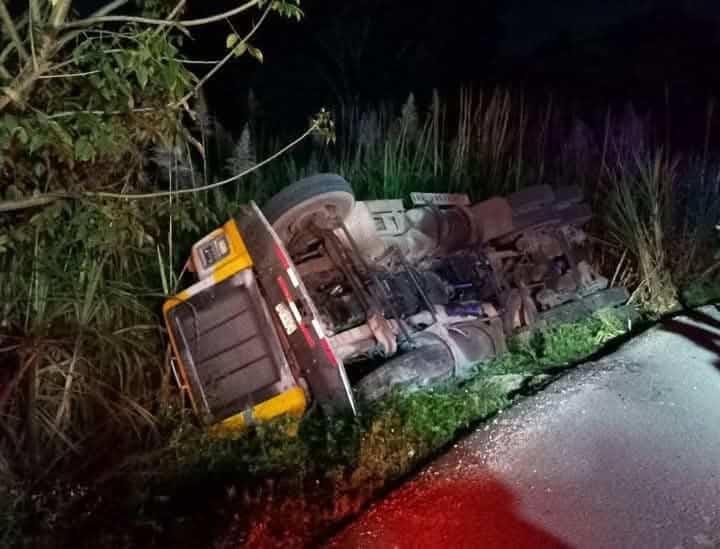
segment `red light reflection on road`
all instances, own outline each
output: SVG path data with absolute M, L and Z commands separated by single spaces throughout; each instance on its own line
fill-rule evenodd
M 434 480 L 428 477 L 396 492 L 378 508 L 371 509 L 368 513 L 333 540 L 329 546 L 333 548 L 391 549 L 480 548 L 484 549 L 507 548 L 527 549 L 548 548 L 570 548 L 567 544 L 551 534 L 532 524 L 519 515 L 518 501 L 508 487 L 490 477 L 444 480 Z

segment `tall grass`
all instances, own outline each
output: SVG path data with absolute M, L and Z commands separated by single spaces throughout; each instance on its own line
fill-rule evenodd
M 599 245 L 594 254 L 602 269 L 635 291 L 634 299 L 656 314 L 675 307 L 678 287 L 697 277 L 715 273 L 712 254 L 698 253 L 716 245 L 713 227 L 720 217 L 720 170 L 710 141 L 715 106 L 711 101 L 705 114 L 706 135 L 697 152 L 667 150 L 663 131 L 654 125 L 648 113 L 640 114 L 630 105 L 619 113 L 599 113 L 597 126 L 563 111 L 552 96 L 539 103 L 526 100 L 525 95 L 501 89 L 479 90 L 463 88 L 453 97 L 441 98 L 436 91 L 425 105 L 419 104 L 411 93 L 403 105 L 380 104 L 374 107 L 342 105 L 337 112 L 337 143 L 335 147 L 309 146 L 262 173 L 256 187 L 260 200 L 306 174 L 324 170 L 342 174 L 352 183 L 359 198 L 399 198 L 414 191 L 467 192 L 475 200 L 512 192 L 532 184 L 581 185 L 597 217 L 590 227 Z
M 491 93 L 475 93 L 469 89 L 462 89 L 457 100 L 452 102 L 454 119 L 450 119 L 450 104 L 434 92 L 430 103 L 425 110 L 419 108 L 412 93 L 401 109 L 399 116 L 395 116 L 391 105 L 382 105 L 376 109 L 363 110 L 356 106 L 343 107 L 338 114 L 338 147 L 325 153 L 325 167 L 347 176 L 362 197 L 398 197 L 417 190 L 444 192 L 470 192 L 475 197 L 511 191 L 525 184 L 527 175 L 524 163 L 525 134 L 527 123 L 526 107 L 522 98 L 515 100 L 508 91 L 497 90 Z
M 120 450 L 155 435 L 156 387 L 161 374 L 163 346 L 157 319 L 146 298 L 157 291 L 150 285 L 153 247 L 138 209 L 84 205 L 78 209 L 60 203 L 10 231 L 5 251 L 0 256 L 0 301 L 4 302 L 0 324 L 3 328 L 0 351 L 6 377 L 0 402 L 0 476 L 36 481 L 57 477 L 60 471 L 71 477 L 82 469 L 112 463 Z
M 669 157 L 660 149 L 650 155 L 633 157 L 631 166 L 620 164 L 610 171 L 608 176 L 611 187 L 611 202 L 608 209 L 608 222 L 609 228 L 617 242 L 622 243 L 635 261 L 637 278 L 634 295 L 639 297 L 639 301 L 655 312 L 662 313 L 673 309 L 677 304 L 677 291 L 670 268 L 670 232 L 672 228 L 672 209 L 673 192 L 678 176 L 678 161 Z M 675 260 L 692 263 L 693 255 L 692 247 L 685 252 L 676 251 L 684 256 Z

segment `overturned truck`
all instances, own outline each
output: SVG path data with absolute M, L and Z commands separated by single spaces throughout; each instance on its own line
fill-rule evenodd
M 334 174 L 320 174 L 295 182 L 270 199 L 261 209 L 253 203 L 243 206 L 238 216 L 194 245 L 189 262 L 198 282 L 166 301 L 164 313 L 174 353 L 177 378 L 199 416 L 216 429 L 232 429 L 285 413 L 303 414 L 310 402 L 317 402 L 327 413 L 356 412 L 356 399 L 374 400 L 396 387 L 416 388 L 468 375 L 475 366 L 504 352 L 509 335 L 551 321 L 572 321 L 601 307 L 621 305 L 628 297 L 623 289 L 608 288 L 608 280 L 595 272 L 587 259 L 588 238 L 582 228 L 592 217 L 579 188 L 538 186 L 471 205 L 467 195 L 412 193 L 410 209 L 400 200 L 356 201 L 349 183 Z

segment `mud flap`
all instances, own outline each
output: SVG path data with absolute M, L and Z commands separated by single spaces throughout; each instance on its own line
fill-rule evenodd
M 316 307 L 298 274 L 283 243 L 255 203 L 242 206 L 236 222 L 254 263 L 256 275 L 269 306 L 286 341 L 295 363 L 310 386 L 313 397 L 328 414 L 349 411 L 356 413 L 352 390 L 342 361 L 335 353 L 321 326 Z

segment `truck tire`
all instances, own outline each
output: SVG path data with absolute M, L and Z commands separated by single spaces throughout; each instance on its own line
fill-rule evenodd
M 270 198 L 262 208 L 264 214 L 282 240 L 288 242 L 291 236 L 300 230 L 312 219 L 326 229 L 337 228 L 338 220 L 343 221 L 350 213 L 354 206 L 355 200 L 352 188 L 348 182 L 340 176 L 335 174 L 317 174 L 302 179 L 288 186 Z

